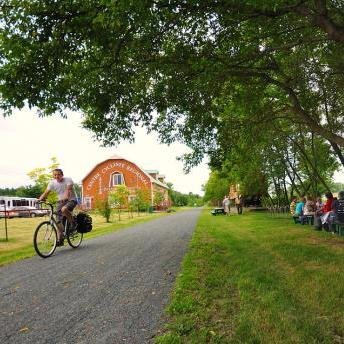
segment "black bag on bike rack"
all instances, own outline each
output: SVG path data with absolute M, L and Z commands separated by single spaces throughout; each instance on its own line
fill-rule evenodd
M 92 226 L 92 219 L 90 215 L 86 213 L 82 212 L 81 212 L 76 215 L 77 227 L 78 228 L 76 228 L 79 233 L 86 233 L 91 231 L 93 227 Z

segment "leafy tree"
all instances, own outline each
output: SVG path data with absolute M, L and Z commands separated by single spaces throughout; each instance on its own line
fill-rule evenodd
M 106 222 L 109 224 L 112 211 L 112 207 L 110 205 L 108 198 L 99 198 L 95 200 L 94 207 L 95 209 L 101 216 L 105 218 Z
M 16 189 L 15 194 L 16 196 L 20 197 L 24 197 L 37 198 L 41 195 L 42 191 L 41 187 L 38 185 L 31 185 L 27 186 L 22 186 Z
M 52 157 L 51 160 L 51 164 L 47 167 L 42 167 L 36 168 L 26 174 L 34 181 L 37 186 L 41 187 L 42 192 L 44 191 L 49 181 L 51 180 L 52 176 L 52 172 L 54 169 L 59 167 L 59 163 L 57 161 L 56 157 Z
M 173 191 L 171 194 L 171 200 L 173 205 L 178 206 L 186 206 L 188 203 L 188 199 L 187 195 L 186 195 L 182 193 L 177 191 Z
M 56 157 L 52 157 L 51 160 L 51 164 L 47 167 L 43 167 L 37 168 L 31 171 L 26 174 L 35 182 L 34 186 L 36 191 L 39 191 L 38 195 L 41 195 L 43 193 L 52 177 L 52 170 L 59 167 L 59 164 Z M 55 193 L 50 193 L 48 196 L 48 202 L 53 203 L 53 204 L 57 202 L 57 197 Z
M 0 195 L 5 196 L 15 196 L 17 191 L 17 189 L 15 188 L 1 188 L 0 191 Z
M 165 198 L 164 197 L 164 193 L 159 190 L 155 190 L 154 192 L 153 199 L 153 203 L 156 208 L 158 208 L 162 205 L 162 201 L 163 202 Z
M 8 115 L 13 107 L 38 107 L 43 114 L 64 113 L 65 107 L 85 113 L 84 126 L 91 129 L 107 146 L 121 139 L 133 139 L 132 126 L 143 124 L 159 133 L 163 142 L 181 141 L 193 148 L 193 152 L 184 157 L 190 164 L 199 162 L 204 153 L 217 158 L 218 138 L 224 116 L 234 120 L 241 116 L 253 126 L 262 121 L 276 122 L 283 117 L 289 124 L 298 123 L 304 127 L 304 131 L 326 139 L 343 164 L 343 95 L 344 75 L 343 61 L 344 3 L 340 1 L 311 0 L 301 1 L 188 1 L 124 1 L 108 2 L 95 0 L 70 2 L 66 0 L 54 2 L 8 0 L 1 5 L 0 18 L 1 24 L 0 49 L 1 106 Z
M 286 202 L 290 194 L 311 191 L 316 193 L 329 188 L 330 175 L 336 167 L 334 156 L 344 165 L 343 147 L 344 71 L 344 2 L 319 0 L 247 1 L 126 1 L 107 2 L 93 0 L 72 2 L 65 0 L 54 2 L 8 0 L 1 6 L 0 61 L 0 105 L 7 116 L 14 107 L 38 107 L 44 116 L 59 112 L 64 116 L 65 109 L 81 110 L 84 114 L 84 126 L 92 130 L 97 138 L 108 146 L 122 139 L 133 139 L 133 125 L 145 125 L 148 129 L 157 131 L 162 142 L 169 143 L 179 140 L 192 148 L 192 153 L 183 156 L 187 167 L 199 163 L 205 154 L 209 155 L 212 169 L 221 173 L 211 177 L 206 187 L 207 200 L 218 201 L 226 192 L 221 189 L 222 181 L 239 182 L 245 193 L 267 192 L 279 202 Z
M 228 195 L 231 182 L 228 178 L 229 177 L 221 175 L 218 171 L 212 171 L 209 178 L 205 186 L 205 190 L 204 201 L 212 203 L 214 205 L 220 205 L 223 199 L 224 195 Z
M 108 202 L 109 200 L 110 207 L 115 208 L 118 210 L 118 217 L 120 221 L 121 219 L 121 209 L 129 207 L 128 206 L 129 198 L 129 192 L 128 188 L 124 185 L 118 185 L 109 192 L 108 197 Z
M 203 206 L 204 202 L 203 201 L 203 197 L 197 194 L 194 194 L 190 192 L 187 196 L 187 205 L 190 206 Z
M 166 184 L 168 187 L 168 191 L 167 189 L 169 199 L 170 199 L 172 203 L 175 203 L 173 197 L 173 193 L 174 195 L 175 191 L 173 187 L 173 183 L 169 182 L 167 182 Z
M 167 184 L 169 188 L 168 189 L 168 196 L 171 201 L 172 205 L 177 206 L 201 206 L 204 204 L 203 197 L 200 196 L 196 194 L 191 193 L 191 192 L 188 194 L 184 194 L 173 189 L 173 184 L 169 182 Z
M 149 207 L 151 203 L 151 199 L 150 190 L 147 188 L 139 188 L 135 190 L 135 196 L 134 201 L 137 208 L 138 214 L 140 210 L 145 210 Z

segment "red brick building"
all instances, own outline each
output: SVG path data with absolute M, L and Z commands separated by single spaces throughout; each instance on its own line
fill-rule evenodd
M 139 189 L 145 190 L 149 196 L 152 207 L 154 203 L 154 196 L 157 193 L 163 194 L 163 200 L 158 206 L 158 208 L 166 208 L 171 205 L 168 195 L 168 187 L 164 182 L 164 176 L 159 174 L 159 172 L 155 170 L 151 171 L 145 171 L 141 169 L 135 164 L 123 158 L 116 156 L 114 156 L 96 165 L 85 177 L 82 181 L 82 201 L 85 207 L 85 208 L 92 209 L 96 200 L 99 199 L 105 199 L 107 196 L 109 191 L 115 188 L 119 185 L 125 185 L 128 189 L 130 194 L 129 199 L 135 197 L 136 190 Z

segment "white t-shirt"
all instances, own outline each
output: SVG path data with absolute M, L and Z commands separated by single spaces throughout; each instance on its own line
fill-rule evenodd
M 65 199 L 66 189 L 67 191 L 67 186 L 73 186 L 74 183 L 73 182 L 71 178 L 67 177 L 63 177 L 62 181 L 60 182 L 59 182 L 54 179 L 50 181 L 47 187 L 47 190 L 56 192 L 58 196 L 58 200 L 62 200 Z M 76 200 L 74 189 L 72 188 L 70 200 Z
M 228 198 L 225 198 L 223 201 L 223 206 L 229 206 L 230 202 Z

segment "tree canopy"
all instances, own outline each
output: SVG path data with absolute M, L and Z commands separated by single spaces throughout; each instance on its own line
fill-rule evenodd
M 214 165 L 225 162 L 231 154 L 230 142 L 241 136 L 247 136 L 259 132 L 264 125 L 271 138 L 277 133 L 279 138 L 292 136 L 301 129 L 306 138 L 317 137 L 326 142 L 329 154 L 333 154 L 340 158 L 343 165 L 344 75 L 344 3 L 338 0 L 201 0 L 152 0 L 132 1 L 78 0 L 74 1 L 8 0 L 1 5 L 0 24 L 0 105 L 6 116 L 16 107 L 38 107 L 42 116 L 59 112 L 64 116 L 66 109 L 80 110 L 84 115 L 83 125 L 93 131 L 96 138 L 109 146 L 123 139 L 133 140 L 134 126 L 143 125 L 159 133 L 161 141 L 167 143 L 179 140 L 192 148 L 194 152 L 184 157 L 189 164 L 197 164 L 205 154 L 210 156 Z

